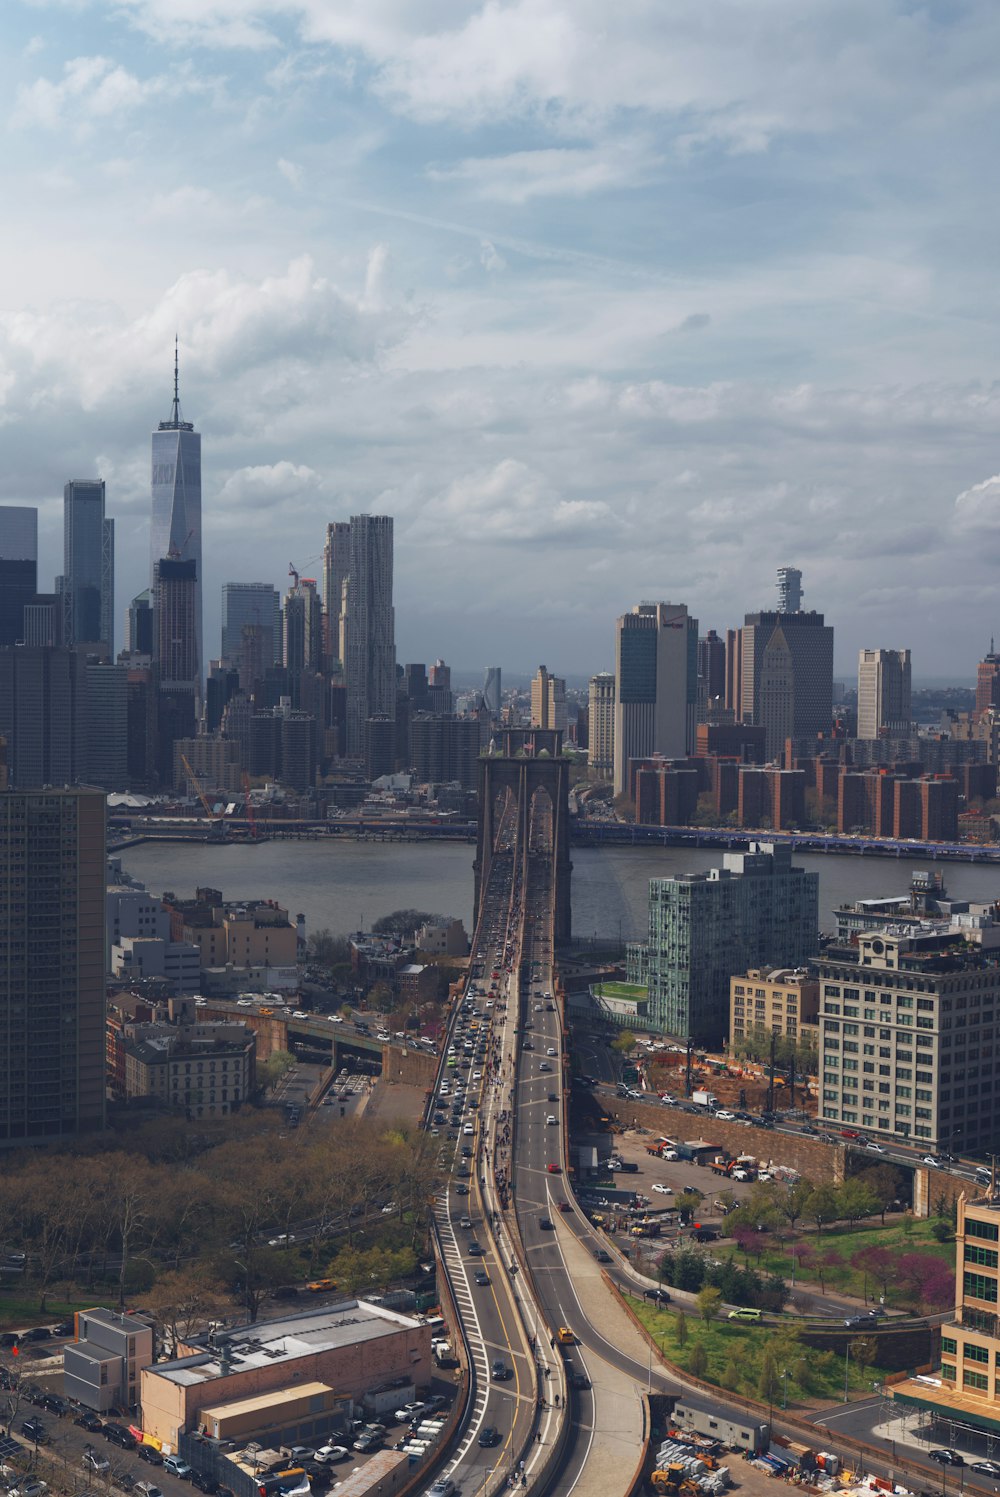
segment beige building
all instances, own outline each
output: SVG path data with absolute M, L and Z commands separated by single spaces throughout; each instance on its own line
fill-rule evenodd
M 566 731 L 567 725 L 566 692 L 565 680 L 550 675 L 545 666 L 541 665 L 532 681 L 531 690 L 531 726 Z
M 890 1387 L 894 1401 L 944 1423 L 947 1443 L 951 1444 L 957 1426 L 1000 1435 L 1000 1317 L 997 1297 L 1000 1290 L 1000 1198 L 995 1189 L 986 1188 L 982 1198 L 969 1202 L 964 1195 L 959 1198 L 956 1235 L 956 1300 L 954 1320 L 941 1326 L 941 1367 L 936 1374 L 909 1378 Z
M 183 1111 L 191 1118 L 222 1116 L 234 1112 L 249 1098 L 255 1087 L 256 1041 L 254 1034 L 241 1024 L 221 1022 L 198 1023 L 126 1023 L 114 1037 L 121 1052 L 121 1067 L 116 1069 L 123 1078 L 125 1099 L 152 1098 Z
M 1000 1033 L 1000 967 L 990 947 L 971 944 L 972 929 L 941 921 L 916 934 L 895 933 L 891 928 L 859 932 L 856 946 L 827 948 L 816 962 L 820 983 L 820 1121 L 833 1127 L 856 1126 L 879 1135 L 911 1140 L 924 1149 L 987 1153 L 995 1148 L 1000 1118 L 1000 1083 L 996 1063 Z
M 202 1428 L 210 1418 L 220 1428 L 238 1428 L 242 1438 L 279 1429 L 284 1435 L 311 1442 L 329 1433 L 330 1413 L 325 1407 L 332 1389 L 359 1402 L 363 1394 L 399 1376 L 421 1388 L 433 1377 L 430 1325 L 368 1303 L 352 1299 L 316 1311 L 229 1329 L 179 1347 L 179 1358 L 145 1368 L 141 1380 L 142 1423 L 144 1432 L 176 1450 L 179 1436 Z M 313 1414 L 292 1424 L 283 1405 L 288 1389 L 317 1384 Z
M 911 694 L 911 664 L 910 650 L 863 649 L 859 653 L 858 678 L 858 715 L 857 738 L 869 740 L 876 739 L 882 734 L 893 735 L 909 734 L 912 729 Z
M 806 969 L 762 968 L 749 970 L 730 979 L 730 1016 L 729 1033 L 731 1046 L 756 1031 L 763 1030 L 798 1041 L 818 1038 L 819 981 Z
M 616 678 L 612 673 L 600 673 L 590 679 L 589 688 L 589 766 L 600 777 L 610 779 L 614 769 L 615 684 Z
M 241 773 L 239 745 L 235 739 L 199 737 L 175 740 L 173 748 L 173 787 L 180 792 L 197 794 L 196 788 L 192 786 L 182 761 L 186 758 L 199 782 L 207 790 L 223 789 L 231 793 L 241 793 Z
M 288 920 L 288 911 L 273 902 L 264 901 L 254 904 L 214 907 L 195 923 L 184 922 L 184 938 L 200 947 L 202 968 L 268 966 L 292 966 L 297 960 L 297 927 Z

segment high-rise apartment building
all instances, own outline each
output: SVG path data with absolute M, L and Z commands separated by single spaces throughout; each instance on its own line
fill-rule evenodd
M 133 598 L 127 610 L 126 627 L 126 653 L 132 656 L 147 656 L 152 658 L 154 651 L 153 605 L 152 593 L 150 589 L 145 589 Z
M 82 657 L 77 651 L 59 647 L 22 646 L 0 649 L 0 736 L 6 738 L 10 784 L 21 791 L 48 785 L 72 785 L 80 779 L 85 688 Z
M 222 586 L 221 656 L 224 663 L 241 670 L 249 663 L 258 665 L 258 678 L 265 668 L 281 663 L 280 598 L 278 590 L 270 584 L 262 582 L 229 582 Z M 253 656 L 252 663 L 246 660 L 248 654 Z M 248 629 L 252 631 L 251 637 L 246 635 Z
M 542 664 L 531 682 L 531 726 L 548 729 L 560 729 L 565 733 L 567 726 L 567 716 L 565 680 L 551 675 Z
M 173 760 L 173 743 L 176 739 L 194 736 L 199 696 L 197 622 L 198 593 L 197 564 L 193 559 L 158 559 L 154 569 L 155 626 L 154 647 L 158 684 L 158 736 L 157 767 L 162 784 L 170 783 Z
M 287 591 L 284 603 L 282 641 L 283 664 L 286 670 L 296 672 L 321 670 L 323 662 L 323 626 L 321 602 L 314 579 L 300 578 Z
M 502 674 L 500 666 L 486 667 L 484 679 L 483 694 L 483 702 L 491 721 L 499 721 L 502 704 Z
M 589 680 L 589 767 L 599 776 L 610 779 L 614 768 L 615 678 L 612 673 L 598 673 Z
M 726 690 L 726 642 L 712 629 L 705 636 L 698 639 L 698 697 L 699 719 L 704 722 L 709 709 L 725 704 Z
M 13 646 L 24 639 L 24 610 L 37 593 L 37 510 L 28 506 L 0 506 L 0 647 Z
M 1000 1122 L 1000 1083 L 994 1059 L 1000 1039 L 1000 966 L 996 963 L 1000 934 L 991 914 L 968 911 L 915 932 L 901 933 L 892 929 L 859 931 L 856 945 L 826 948 L 816 964 L 820 982 L 820 1121 L 839 1128 L 856 1124 L 867 1132 L 904 1140 L 928 1151 L 947 1150 L 987 1154 L 995 1150 Z
M 796 613 L 801 611 L 802 589 L 802 571 L 793 567 L 780 567 L 777 572 L 778 604 L 778 611 L 784 613 Z
M 857 738 L 867 740 L 876 739 L 883 735 L 902 735 L 911 732 L 911 663 L 909 650 L 862 649 L 859 653 L 858 680 L 858 713 Z
M 124 664 L 88 662 L 83 668 L 84 698 L 81 732 L 81 769 L 79 778 L 82 783 L 99 787 L 110 792 L 127 790 L 129 782 L 128 759 L 128 667 Z
M 351 525 L 347 522 L 330 522 L 327 526 L 324 554 L 324 621 L 327 656 L 330 663 L 337 661 L 344 665 L 343 641 L 342 636 L 344 608 L 344 585 L 349 575 L 351 558 Z
M 688 615 L 686 606 L 667 603 L 642 603 L 616 621 L 616 670 L 617 692 L 614 732 L 614 792 L 621 795 L 628 784 L 628 760 L 660 755 L 680 760 L 693 750 L 696 725 L 698 662 L 698 621 Z
M 822 613 L 802 612 L 764 612 L 747 614 L 741 634 L 741 720 L 765 727 L 765 753 L 770 760 L 782 752 L 788 737 L 814 738 L 831 731 L 833 704 L 833 628 L 825 625 Z
M 992 639 L 990 651 L 978 664 L 975 715 L 978 719 L 991 709 L 1000 709 L 1000 656 L 994 651 Z
M 723 868 L 650 881 L 648 942 L 639 965 L 648 984 L 647 1022 L 652 1029 L 700 1043 L 717 1044 L 727 1034 L 731 976 L 766 965 L 799 966 L 815 954 L 818 940 L 818 875 L 793 866 L 789 847 L 751 843 L 749 853 L 725 853 Z
M 66 483 L 64 491 L 64 552 L 63 573 L 57 585 L 64 607 L 63 637 L 66 644 L 100 652 L 107 658 L 113 654 L 114 536 L 114 521 L 105 517 L 105 483 L 101 480 L 77 480 Z
M 106 834 L 104 793 L 88 789 L 0 791 L 0 928 L 4 933 L 4 955 L 0 975 L 0 1147 L 16 1148 L 56 1142 L 103 1126 L 105 1106 L 105 932 Z
M 344 595 L 346 602 L 342 629 L 347 698 L 347 754 L 354 759 L 364 757 L 367 719 L 374 717 L 395 718 L 396 672 L 393 595 L 393 519 L 388 516 L 357 515 L 350 519 L 350 560 Z
M 179 398 L 177 349 L 175 345 L 174 394 L 170 418 L 160 423 L 152 438 L 151 498 L 152 504 L 150 575 L 155 592 L 157 564 L 163 559 L 194 563 L 194 638 L 195 660 L 194 678 L 200 695 L 200 682 L 205 660 L 203 648 L 202 613 L 203 563 L 202 550 L 201 437 L 192 424 L 182 419 Z

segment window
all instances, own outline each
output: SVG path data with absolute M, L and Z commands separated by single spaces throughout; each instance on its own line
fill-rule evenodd
M 975 1244 L 966 1243 L 964 1250 L 964 1261 L 996 1269 L 998 1265 L 998 1254 L 997 1250 L 982 1247 Z
M 957 1355 L 957 1344 L 956 1339 L 942 1336 L 941 1345 L 941 1350 L 943 1355 Z
M 986 1347 L 979 1346 L 972 1343 L 967 1343 L 964 1350 L 965 1360 L 988 1365 L 990 1360 L 989 1351 Z
M 963 1275 L 963 1291 L 965 1295 L 990 1303 L 997 1303 L 997 1280 L 966 1270 Z
M 988 1378 L 987 1374 L 974 1371 L 970 1369 L 963 1369 L 963 1383 L 965 1386 L 984 1391 L 988 1391 Z
M 965 1237 L 974 1237 L 988 1241 L 997 1242 L 1000 1237 L 1000 1227 L 997 1223 L 985 1221 L 967 1217 L 965 1224 Z
M 941 1378 L 946 1381 L 955 1382 L 956 1378 L 956 1369 L 954 1365 L 942 1363 L 941 1370 Z

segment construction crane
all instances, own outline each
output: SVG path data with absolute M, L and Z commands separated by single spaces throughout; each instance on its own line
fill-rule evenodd
M 208 818 L 213 822 L 221 821 L 221 814 L 216 812 L 211 805 L 200 783 L 187 758 L 181 753 L 181 761 L 192 788 L 200 800 Z
M 288 575 L 294 579 L 294 585 L 297 590 L 299 586 L 299 579 L 300 575 L 292 563 L 290 561 Z
M 258 832 L 255 814 L 251 796 L 251 787 L 248 773 L 244 770 L 242 774 L 242 781 L 245 797 L 245 813 L 250 826 L 252 840 L 256 842 L 258 838 Z

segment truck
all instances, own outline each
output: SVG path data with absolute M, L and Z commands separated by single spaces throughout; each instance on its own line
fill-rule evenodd
M 691 1100 L 694 1105 L 708 1109 L 715 1109 L 718 1105 L 718 1100 L 712 1092 L 705 1090 L 693 1090 Z
M 729 1177 L 733 1170 L 735 1161 L 723 1157 L 719 1155 L 710 1163 L 709 1167 L 712 1172 L 723 1177 Z

